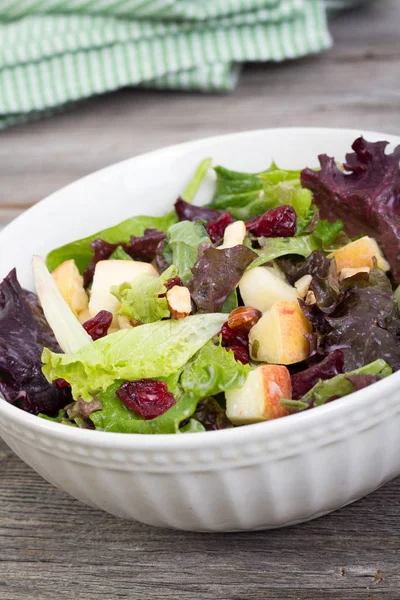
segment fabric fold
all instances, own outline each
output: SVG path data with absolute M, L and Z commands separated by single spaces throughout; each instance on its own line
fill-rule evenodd
M 228 92 L 237 85 L 241 64 L 251 61 L 281 61 L 300 57 L 327 49 L 331 44 L 324 7 L 319 0 L 219 0 L 193 1 L 162 0 L 144 1 L 96 0 L 91 2 L 76 0 L 64 4 L 77 12 L 61 14 L 63 1 L 43 0 L 38 4 L 30 0 L 10 2 L 6 10 L 0 8 L 0 48 L 0 126 L 4 127 L 57 110 L 80 100 L 128 86 L 187 90 Z M 38 5 L 44 13 L 38 14 Z

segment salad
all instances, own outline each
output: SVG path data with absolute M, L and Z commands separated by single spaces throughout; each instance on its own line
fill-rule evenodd
M 32 262 L 37 295 L 22 288 L 13 269 L 0 284 L 0 394 L 18 408 L 63 425 L 124 433 L 155 434 L 198 432 L 227 428 L 280 418 L 330 402 L 375 383 L 400 368 L 400 146 L 386 154 L 386 142 L 371 143 L 359 137 L 342 165 L 326 155 L 319 156 L 320 169 L 282 170 L 275 164 L 258 174 L 235 172 L 203 160 L 185 191 L 165 216 L 136 216 L 104 230 L 51 251 L 45 260 L 35 255 Z M 212 170 L 216 178 L 215 194 L 208 206 L 197 206 L 192 203 L 204 178 Z

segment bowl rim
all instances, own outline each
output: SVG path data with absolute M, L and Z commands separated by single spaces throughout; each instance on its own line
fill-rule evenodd
M 338 418 L 337 412 L 343 418 L 367 409 L 376 400 L 383 402 L 382 397 L 388 397 L 400 385 L 400 371 L 366 388 L 322 406 L 316 407 L 311 410 L 291 415 L 284 418 L 223 430 L 206 432 L 206 437 L 196 433 L 155 435 L 151 434 L 130 434 L 75 428 L 45 420 L 17 408 L 0 397 L 0 417 L 4 424 L 8 420 L 16 425 L 61 441 L 85 445 L 89 447 L 116 448 L 123 450 L 165 450 L 200 449 L 206 447 L 216 447 L 231 443 L 241 445 L 272 437 L 289 435 L 305 429 L 321 427 L 325 423 Z M 45 204 L 49 204 L 54 201 L 60 192 L 64 192 L 85 181 L 121 168 L 126 163 L 130 163 L 151 157 L 156 159 L 174 151 L 210 144 L 217 140 L 265 134 L 273 132 L 307 133 L 355 135 L 354 140 L 358 135 L 386 138 L 392 143 L 400 143 L 400 136 L 362 129 L 313 127 L 280 127 L 241 131 L 201 138 L 169 146 L 125 159 L 89 174 L 59 189 L 37 203 L 8 224 L 0 233 L 0 237 L 10 228 L 16 226 L 20 220 L 28 218 Z M 383 403 L 381 408 L 384 413 Z

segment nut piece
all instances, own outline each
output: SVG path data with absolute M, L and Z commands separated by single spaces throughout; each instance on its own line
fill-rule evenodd
M 222 245 L 217 248 L 220 249 L 225 249 L 234 247 L 238 245 L 243 244 L 244 239 L 246 235 L 246 224 L 242 221 L 236 221 L 226 227 L 225 231 Z
M 233 330 L 248 331 L 258 322 L 262 315 L 261 311 L 253 307 L 249 306 L 243 306 L 235 309 L 229 314 L 227 322 L 229 328 Z
M 297 290 L 299 297 L 304 298 L 306 297 L 310 285 L 312 280 L 312 276 L 308 274 L 306 274 L 294 283 L 294 286 Z
M 342 281 L 347 278 L 351 277 L 361 272 L 369 273 L 370 271 L 370 267 L 366 266 L 367 267 L 351 268 L 343 268 L 340 272 L 339 277 L 340 281 Z
M 119 315 L 117 318 L 119 329 L 131 328 L 135 326 L 135 325 L 127 316 L 123 315 Z
M 306 305 L 313 305 L 317 303 L 316 298 L 314 292 L 310 291 L 308 291 L 306 295 L 305 300 Z
M 174 285 L 171 289 L 167 291 L 166 296 L 167 301 L 171 316 L 172 319 L 177 320 L 181 319 L 189 315 L 191 311 L 191 298 L 189 290 L 187 287 Z

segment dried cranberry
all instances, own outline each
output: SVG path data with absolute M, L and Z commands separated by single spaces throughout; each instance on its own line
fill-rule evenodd
M 70 387 L 70 385 L 65 379 L 59 378 L 55 380 L 56 385 L 61 389 L 63 388 Z
M 146 419 L 153 419 L 165 413 L 176 402 L 174 396 L 169 391 L 165 382 L 149 379 L 143 379 L 138 381 L 124 382 L 116 393 L 125 406 L 140 416 Z
M 224 212 L 215 220 L 210 222 L 207 227 L 207 232 L 212 242 L 215 243 L 219 241 L 223 238 L 224 233 L 227 226 L 234 222 L 234 220 L 230 212 Z
M 175 277 L 168 280 L 165 284 L 166 292 L 163 293 L 158 295 L 159 298 L 163 298 L 166 297 L 166 293 L 175 286 L 183 287 L 183 283 L 180 277 Z
M 227 352 L 228 351 L 232 350 L 236 361 L 240 361 L 243 364 L 248 364 L 249 362 L 249 356 L 248 352 L 244 347 L 236 345 L 237 346 L 232 346 L 226 347 Z
M 101 310 L 96 316 L 82 324 L 87 333 L 91 336 L 94 341 L 105 336 L 111 324 L 113 317 L 112 313 L 105 310 Z
M 241 346 L 247 350 L 249 342 L 248 339 L 248 332 L 238 330 L 234 330 L 229 327 L 226 322 L 222 327 L 220 333 L 222 337 L 222 346 Z
M 290 206 L 285 205 L 270 210 L 265 213 L 262 216 L 254 218 L 246 222 L 246 229 L 258 237 L 291 237 L 295 235 L 296 231 L 296 214 L 293 208 Z
M 167 290 L 167 291 L 171 289 L 175 286 L 179 286 L 182 287 L 183 285 L 183 283 L 180 277 L 174 277 L 166 282 L 165 286 Z
M 254 234 L 261 217 L 262 216 L 258 215 L 250 219 L 245 223 L 247 231 L 253 232 Z

